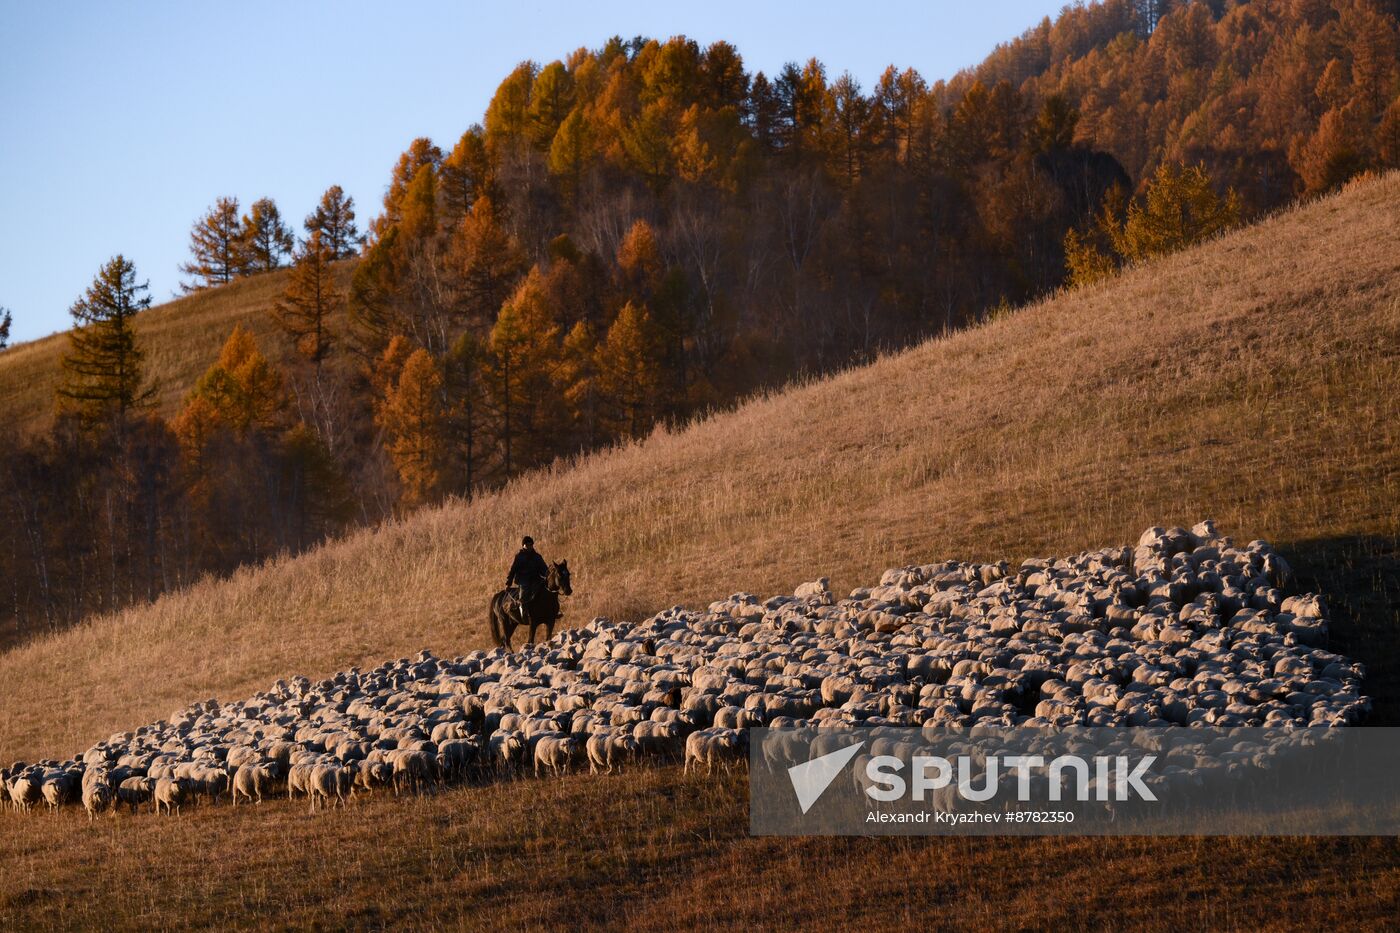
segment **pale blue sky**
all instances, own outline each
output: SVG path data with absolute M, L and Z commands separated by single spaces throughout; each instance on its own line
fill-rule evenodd
M 868 89 L 885 65 L 914 66 L 930 80 L 948 77 L 1060 8 L 1064 0 L 1012 0 L 983 4 L 886 0 L 873 4 L 688 0 L 684 2 L 534 2 L 373 4 L 350 2 L 131 2 L 48 3 L 0 0 L 0 304 L 14 311 L 14 340 L 29 339 L 68 327 L 67 309 L 106 259 L 120 251 L 135 261 L 156 302 L 167 300 L 177 288 L 191 224 L 219 195 L 236 195 L 244 204 L 268 194 L 297 227 L 327 185 L 340 183 L 356 200 L 362 226 L 377 211 L 392 164 L 413 137 L 426 134 L 447 147 L 481 115 L 497 83 L 518 61 L 559 59 L 578 46 L 599 47 L 610 35 L 689 36 L 704 44 L 722 38 L 736 44 L 749 70 L 776 71 L 786 61 L 820 57 L 832 77 L 847 69 Z

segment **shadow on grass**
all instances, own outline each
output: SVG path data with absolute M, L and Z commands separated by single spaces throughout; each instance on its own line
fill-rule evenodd
M 1400 726 L 1400 537 L 1380 536 L 1348 536 L 1303 541 L 1280 549 L 1295 571 L 1296 579 L 1289 589 L 1293 592 L 1319 592 L 1326 598 L 1331 612 L 1329 649 L 1365 663 L 1366 675 L 1363 688 L 1374 704 L 1368 725 Z

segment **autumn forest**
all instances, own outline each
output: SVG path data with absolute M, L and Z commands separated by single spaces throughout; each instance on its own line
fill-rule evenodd
M 0 606 L 19 639 L 324 540 L 453 496 L 468 497 L 554 461 L 685 422 L 796 378 L 831 371 L 940 333 L 974 325 L 1056 289 L 1082 287 L 1368 173 L 1400 167 L 1400 4 L 1373 0 L 1110 0 L 1067 8 L 947 81 L 892 65 L 871 88 L 815 58 L 768 74 L 747 71 L 740 50 L 722 42 L 614 38 L 559 61 L 522 63 L 501 81 L 485 114 L 456 140 L 412 139 L 390 172 L 381 205 L 358 205 L 333 183 L 304 223 L 284 218 L 271 198 L 245 204 L 217 193 L 190 231 L 184 288 L 200 291 L 280 270 L 286 284 L 272 313 L 274 341 L 236 325 L 176 413 L 153 407 L 154 379 L 131 321 L 152 303 L 139 269 L 116 252 L 77 299 L 51 425 L 6 437 L 0 447 Z M 10 319 L 0 308 L 0 348 Z

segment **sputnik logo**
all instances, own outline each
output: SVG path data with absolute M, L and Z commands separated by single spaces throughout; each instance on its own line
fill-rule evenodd
M 846 765 L 864 745 L 864 740 L 839 750 L 829 753 L 788 769 L 789 776 L 803 814 L 807 813 Z

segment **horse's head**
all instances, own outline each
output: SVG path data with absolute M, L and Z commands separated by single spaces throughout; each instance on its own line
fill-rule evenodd
M 571 596 L 571 576 L 565 559 L 551 564 L 547 586 L 550 590 L 565 596 Z

